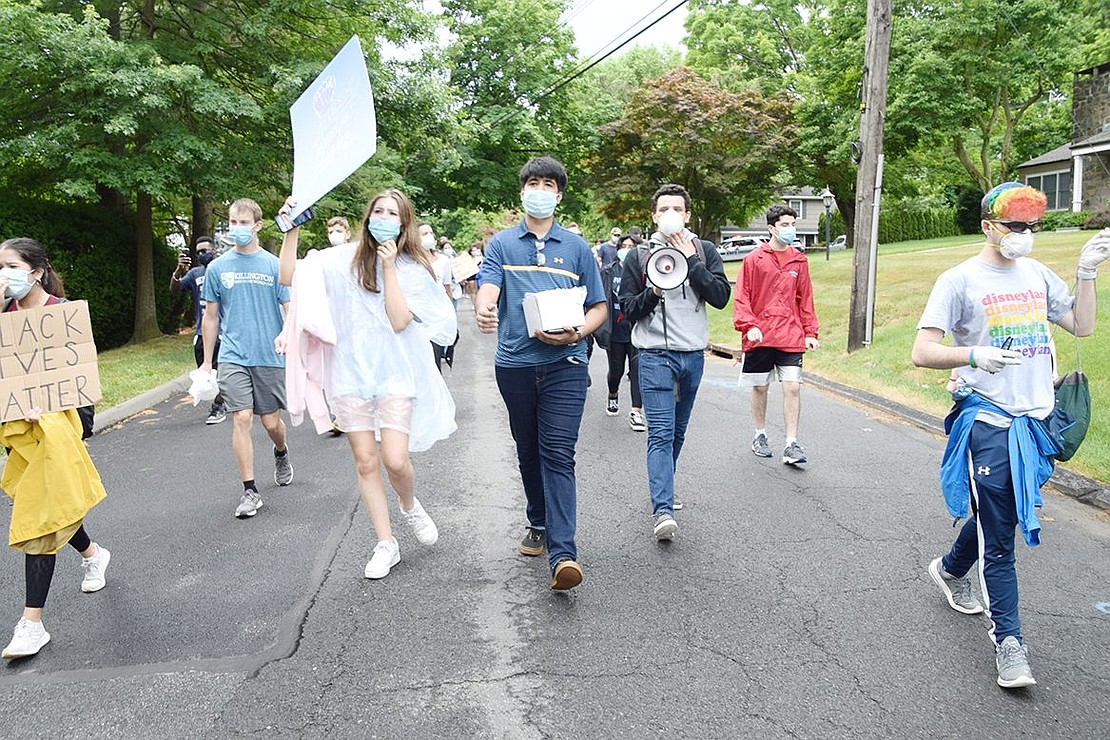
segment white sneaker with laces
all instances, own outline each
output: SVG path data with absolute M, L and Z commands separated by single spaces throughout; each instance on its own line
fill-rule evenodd
M 364 574 L 367 579 L 380 579 L 386 577 L 389 573 L 391 568 L 400 562 L 399 547 L 395 539 L 379 541 L 375 547 L 371 558 L 366 565 Z
M 26 657 L 37 654 L 50 640 L 50 634 L 46 631 L 42 622 L 34 622 L 21 617 L 15 628 L 12 640 L 3 651 L 2 657 L 8 659 Z
M 414 498 L 413 508 L 407 511 L 402 508 L 401 513 L 409 525 L 419 542 L 425 545 L 434 545 L 438 539 L 438 528 L 432 519 L 426 512 L 418 500 Z
M 84 576 L 81 586 L 81 590 L 86 593 L 92 593 L 102 589 L 106 586 L 105 573 L 111 558 L 111 552 L 97 544 L 97 552 L 90 558 L 82 558 L 82 566 L 84 570 Z

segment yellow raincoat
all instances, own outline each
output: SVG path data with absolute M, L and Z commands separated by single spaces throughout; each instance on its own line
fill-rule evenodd
M 9 545 L 28 554 L 52 554 L 65 545 L 77 530 L 88 511 L 107 495 L 81 437 L 81 422 L 75 410 L 45 413 L 35 424 L 20 419 L 5 422 L 0 429 L 0 441 L 10 450 L 0 485 L 14 501 L 9 532 Z

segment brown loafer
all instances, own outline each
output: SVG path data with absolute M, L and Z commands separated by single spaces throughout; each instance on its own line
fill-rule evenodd
M 579 585 L 583 579 L 583 572 L 581 567 L 577 562 L 568 559 L 559 562 L 556 566 L 554 570 L 550 586 L 551 590 L 569 590 Z

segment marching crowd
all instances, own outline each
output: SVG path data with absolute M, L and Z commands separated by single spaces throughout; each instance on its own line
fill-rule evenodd
M 731 309 L 743 352 L 740 381 L 749 389 L 753 455 L 773 457 L 766 421 L 769 383 L 783 386 L 783 464 L 808 463 L 798 437 L 803 356 L 820 345 L 807 259 L 795 248 L 797 212 L 778 204 L 765 213 L 769 240 L 745 258 L 733 285 L 714 244 L 691 231 L 691 195 L 680 185 L 664 184 L 645 200 L 653 226 L 650 234 L 616 228 L 598 249 L 554 218 L 568 184 L 563 165 L 548 156 L 529 160 L 518 173 L 523 219 L 467 252 L 481 267 L 473 279 L 456 280 L 450 258 L 455 251 L 419 219 L 407 195 L 393 188 L 373 195 L 355 232 L 341 216 L 327 221 L 330 247 L 298 256 L 299 228 L 286 231 L 277 257 L 261 247 L 262 208 L 246 197 L 229 207 L 227 236 L 234 245 L 218 257 L 211 238 L 196 239 L 197 268 L 182 258 L 169 287 L 192 292 L 196 314 L 195 357 L 199 370 L 215 373 L 218 390 L 205 421 L 212 425 L 231 418 L 233 451 L 242 488 L 234 516 L 248 520 L 262 509 L 251 432 L 256 415 L 272 443 L 274 484 L 285 487 L 294 480 L 294 464 L 282 411 L 297 425 L 307 412 L 318 432 L 346 435 L 361 496 L 377 540 L 363 573 L 368 579 L 384 579 L 401 558 L 390 515 L 386 478 L 399 500 L 401 518 L 424 546 L 437 543 L 438 526 L 417 497 L 411 452 L 426 450 L 456 431 L 454 402 L 441 374 L 459 338 L 456 303 L 470 296 L 480 332 L 496 333 L 495 378 L 507 412 L 525 499 L 521 555 L 548 558 L 551 590 L 574 589 L 585 578 L 576 547 L 576 446 L 587 394 L 589 357 L 595 340 L 608 354 L 606 414 L 619 415 L 621 380 L 630 378 L 629 428 L 644 433 L 652 537 L 663 544 L 677 537 L 675 474 L 703 373 L 708 337 L 707 307 Z M 914 365 L 952 371 L 954 406 L 941 481 L 950 512 L 967 520 L 949 551 L 926 569 L 953 610 L 989 614 L 1001 687 L 1035 684 L 1020 631 L 1014 549 L 1017 528 L 1031 546 L 1038 542 L 1037 506 L 1060 442 L 1045 421 L 1054 414 L 1053 375 L 1049 323 L 1082 337 L 1093 333 L 1097 268 L 1110 254 L 1110 228 L 1093 237 L 1080 252 L 1074 297 L 1060 277 L 1029 256 L 1045 205 L 1044 194 L 1018 183 L 1003 183 L 982 199 L 983 244 L 978 253 L 939 277 L 924 309 L 910 356 Z M 1 483 L 13 502 L 9 545 L 25 552 L 26 604 L 4 658 L 34 656 L 50 639 L 41 619 L 58 552 L 67 543 L 82 554 L 83 592 L 102 590 L 111 555 L 85 532 L 85 517 L 106 493 L 83 442 L 82 415 L 74 409 L 6 421 L 0 429 L 9 457 Z M 0 285 L 8 312 L 64 301 L 64 290 L 41 245 L 26 237 L 0 242 Z M 580 289 L 582 323 L 531 331 L 523 306 L 526 294 Z M 297 205 L 289 198 L 278 213 L 287 216 Z M 968 573 L 978 564 L 979 594 Z M 675 280 L 659 277 L 676 266 Z

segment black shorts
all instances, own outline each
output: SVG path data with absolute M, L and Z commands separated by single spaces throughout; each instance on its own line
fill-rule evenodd
M 204 350 L 202 335 L 196 334 L 194 337 L 193 347 L 196 364 L 198 368 L 203 364 Z M 212 365 L 212 369 L 218 369 L 218 358 L 220 347 L 220 339 L 217 338 L 213 352 Z
M 741 374 L 741 384 L 748 387 L 768 385 L 773 373 L 779 381 L 802 382 L 801 372 L 804 352 L 787 352 L 776 348 L 766 347 L 757 347 L 744 353 Z

